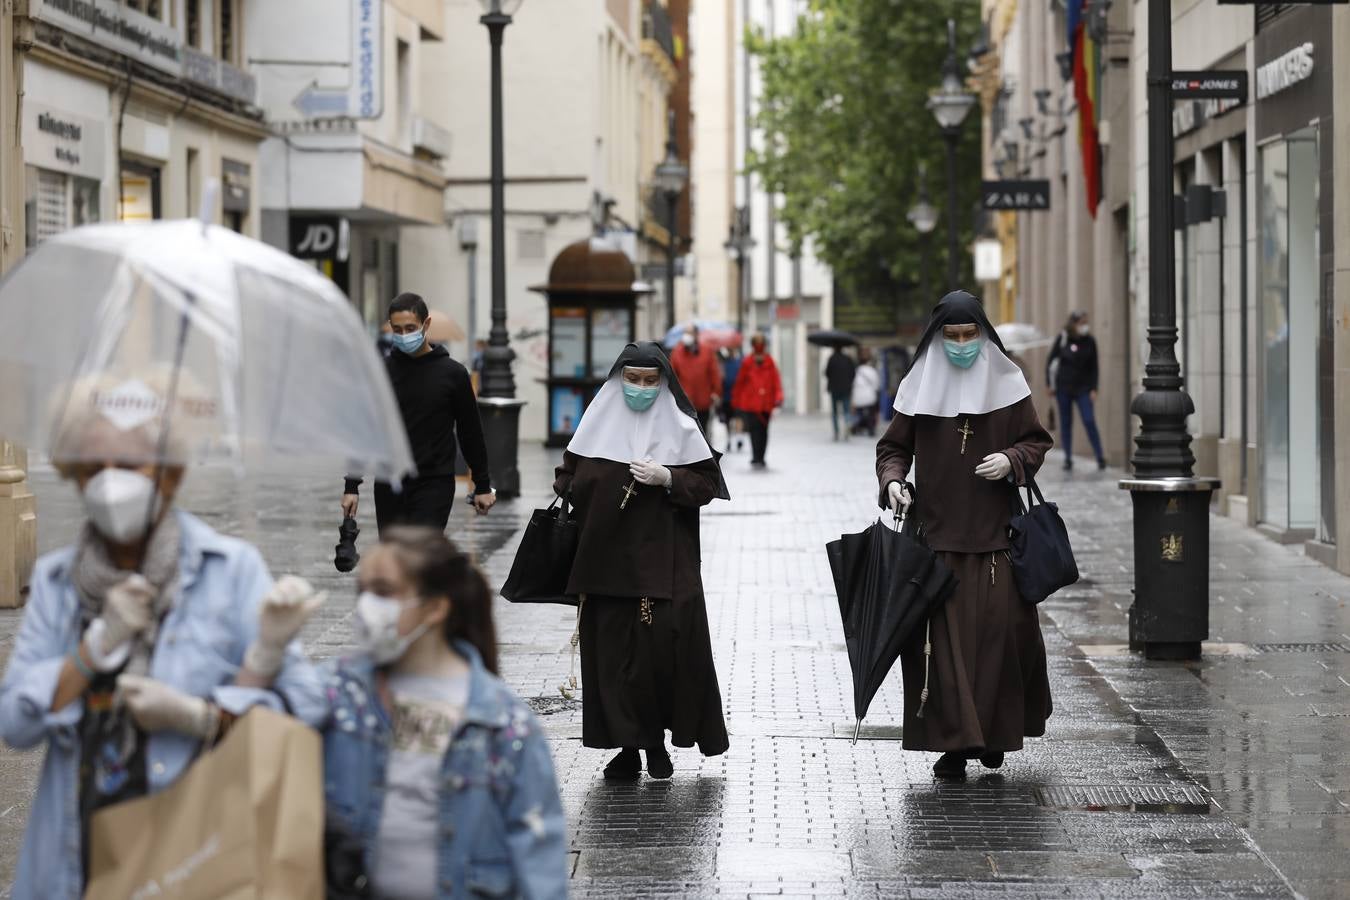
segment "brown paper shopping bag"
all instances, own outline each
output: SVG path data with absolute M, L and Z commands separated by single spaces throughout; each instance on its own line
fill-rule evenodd
M 256 708 L 237 721 L 217 748 L 202 755 L 173 785 L 157 794 L 106 808 L 93 815 L 90 831 L 90 879 L 85 900 L 321 900 L 324 894 L 322 848 L 324 823 L 321 742 L 318 734 L 299 721 L 264 708 Z

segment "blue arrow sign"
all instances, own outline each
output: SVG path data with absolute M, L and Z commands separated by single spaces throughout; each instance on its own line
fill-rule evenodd
M 293 99 L 293 105 L 307 118 L 347 116 L 349 109 L 349 92 L 344 89 L 322 89 L 311 83 Z

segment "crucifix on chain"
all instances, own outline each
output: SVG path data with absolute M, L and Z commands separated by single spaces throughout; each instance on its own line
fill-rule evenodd
M 957 429 L 958 433 L 961 433 L 963 437 L 960 453 L 964 455 L 966 451 L 966 447 L 967 439 L 975 433 L 970 427 L 969 418 L 967 418 L 961 428 Z
M 625 509 L 630 499 L 637 493 L 636 487 L 637 481 L 634 479 L 631 483 L 623 488 L 624 496 L 619 507 L 621 510 Z

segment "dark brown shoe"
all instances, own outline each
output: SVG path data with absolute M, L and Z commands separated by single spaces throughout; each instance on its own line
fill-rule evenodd
M 603 778 L 610 780 L 633 780 L 639 777 L 641 770 L 641 759 L 638 750 L 633 748 L 624 748 L 607 765 L 603 771 Z
M 934 775 L 939 778 L 946 779 L 961 779 L 965 778 L 966 762 L 965 757 L 959 753 L 948 752 L 943 754 L 936 763 L 933 768 Z
M 1004 762 L 1005 753 L 1001 751 L 983 754 L 979 757 L 981 764 L 986 768 L 994 770 L 1001 768 Z
M 648 775 L 654 779 L 670 779 L 673 774 L 673 763 L 666 748 L 662 747 L 646 750 L 646 766 Z

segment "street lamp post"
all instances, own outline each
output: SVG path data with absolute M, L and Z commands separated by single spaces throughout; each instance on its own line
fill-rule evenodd
M 504 32 L 524 0 L 480 0 L 484 13 L 479 21 L 488 28 L 491 51 L 491 162 L 490 185 L 491 224 L 491 327 L 487 346 L 484 352 L 479 402 L 494 483 L 500 496 L 508 498 L 518 496 L 520 489 L 518 458 L 519 413 L 524 401 L 517 400 L 512 364 L 515 355 L 510 345 L 506 321 L 506 285 L 502 65 L 501 54 Z
M 926 303 L 931 303 L 929 276 L 929 234 L 936 228 L 937 212 L 930 202 L 927 184 L 926 167 L 921 164 L 919 168 L 918 181 L 918 198 L 907 214 L 907 218 L 920 235 L 922 240 L 920 285 L 921 295 Z
M 1211 492 L 1219 487 L 1218 479 L 1193 477 L 1194 461 L 1186 420 L 1194 411 L 1194 403 L 1185 391 L 1175 350 L 1177 338 L 1173 217 L 1173 148 L 1171 126 L 1171 0 L 1148 0 L 1148 108 L 1149 352 L 1141 393 L 1136 396 L 1130 410 L 1141 419 L 1133 461 L 1134 477 L 1121 480 L 1120 487 L 1131 491 L 1134 515 L 1135 599 L 1129 611 L 1130 645 L 1152 659 L 1197 659 L 1203 642 L 1208 637 L 1209 509 Z
M 677 250 L 677 205 L 688 179 L 688 168 L 679 158 L 675 127 L 677 122 L 675 112 L 672 108 L 668 114 L 668 137 L 665 148 L 665 156 L 655 169 L 654 180 L 657 189 L 665 199 L 667 212 L 667 262 L 665 275 L 667 332 L 675 327 L 675 262 Z
M 736 315 L 735 320 L 738 333 L 744 334 L 745 302 L 748 293 L 746 281 L 746 260 L 755 243 L 750 234 L 749 211 L 748 207 L 736 207 L 733 220 L 729 227 L 729 236 L 723 247 L 737 264 Z
M 957 147 L 961 125 L 976 101 L 975 95 L 964 89 L 961 79 L 960 63 L 957 55 L 954 20 L 948 19 L 948 54 L 943 67 L 943 79 L 939 88 L 930 95 L 927 105 L 941 128 L 946 147 L 948 255 L 947 260 L 947 278 L 949 291 L 958 288 L 958 237 L 956 217 Z

